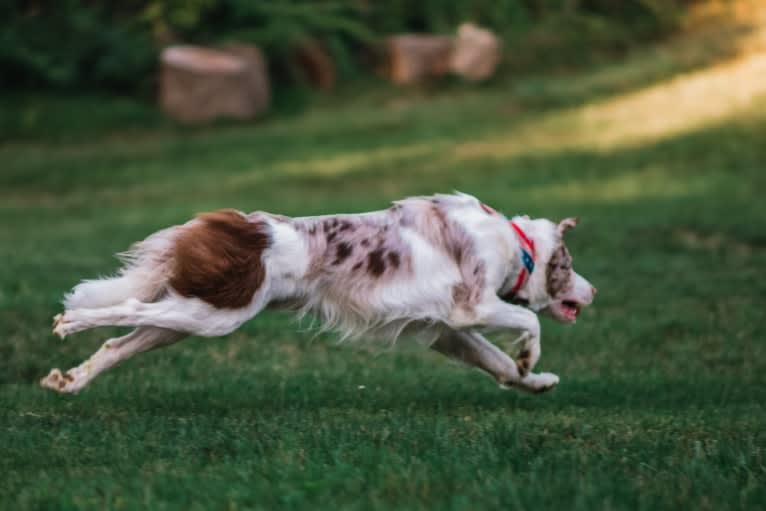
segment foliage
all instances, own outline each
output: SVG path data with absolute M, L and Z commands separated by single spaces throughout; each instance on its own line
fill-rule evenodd
M 0 88 L 39 87 L 66 88 L 86 85 L 92 88 L 115 89 L 134 89 L 142 84 L 141 78 L 152 67 L 155 59 L 155 50 L 149 35 L 133 18 L 115 17 L 119 14 L 98 6 L 85 5 L 77 0 L 63 0 L 47 2 L 9 2 L 0 7 L 0 17 L 4 20 L 0 32 Z
M 359 53 L 387 34 L 408 31 L 452 33 L 460 22 L 471 20 L 494 29 L 507 41 L 511 55 L 521 54 L 524 58 L 512 60 L 516 66 L 528 68 L 538 62 L 558 66 L 589 59 L 604 52 L 621 51 L 635 43 L 667 33 L 675 27 L 682 11 L 681 0 L 660 3 L 655 0 L 459 0 L 454 2 L 393 0 L 384 2 L 364 0 L 275 0 L 263 3 L 246 0 L 131 0 L 124 2 L 96 2 L 84 0 L 23 0 L 0 5 L 0 17 L 5 20 L 0 31 L 0 88 L 76 88 L 116 90 L 137 90 L 150 86 L 158 47 L 171 41 L 194 41 L 213 44 L 232 39 L 252 42 L 263 46 L 277 70 L 289 68 L 290 52 L 308 40 L 321 42 L 333 53 L 341 71 L 346 76 L 369 72 L 358 65 Z

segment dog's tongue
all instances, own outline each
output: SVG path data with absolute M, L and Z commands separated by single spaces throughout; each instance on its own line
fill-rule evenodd
M 580 311 L 579 307 L 575 306 L 564 305 L 564 310 L 566 315 L 568 319 L 573 320 L 575 320 Z

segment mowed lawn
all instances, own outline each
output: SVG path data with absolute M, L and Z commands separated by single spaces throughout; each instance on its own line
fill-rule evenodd
M 442 90 L 382 91 L 321 100 L 300 116 L 275 115 L 260 122 L 183 130 L 139 112 L 138 127 L 88 128 L 89 120 L 123 108 L 112 100 L 71 100 L 56 134 L 7 140 L 0 152 L 0 509 L 27 509 L 758 509 L 766 504 L 766 278 L 766 89 L 761 56 L 688 65 L 682 74 L 652 54 L 586 73 L 517 79 L 481 88 L 449 86 Z M 597 300 L 572 327 L 544 320 L 540 369 L 560 374 L 562 384 L 549 394 L 533 396 L 498 389 L 490 379 L 401 338 L 396 348 L 338 343 L 283 314 L 267 312 L 224 339 L 193 338 L 170 348 L 139 356 L 103 376 L 78 396 L 62 396 L 39 388 L 35 382 L 52 368 L 76 365 L 119 329 L 97 329 L 60 341 L 49 332 L 62 295 L 78 281 L 115 271 L 113 254 L 161 227 L 187 220 L 197 212 L 223 207 L 301 215 L 381 209 L 401 196 L 456 190 L 472 193 L 501 211 L 547 217 L 580 216 L 581 222 L 568 239 L 577 269 L 599 288 Z

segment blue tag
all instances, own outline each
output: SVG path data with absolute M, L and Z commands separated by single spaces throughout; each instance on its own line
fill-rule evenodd
M 522 261 L 524 265 L 529 273 L 531 275 L 534 270 L 535 266 L 534 260 L 530 254 L 526 250 L 522 249 Z

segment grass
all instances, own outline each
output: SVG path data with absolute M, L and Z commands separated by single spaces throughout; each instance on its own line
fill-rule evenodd
M 332 100 L 295 117 L 276 116 L 260 123 L 183 130 L 148 116 L 123 130 L 99 113 L 94 125 L 77 107 L 97 100 L 57 101 L 59 116 L 51 132 L 17 131 L 0 146 L 0 466 L 0 507 L 8 509 L 298 509 L 338 507 L 350 509 L 756 509 L 766 501 L 766 322 L 764 318 L 766 239 L 765 228 L 766 99 L 758 54 L 735 55 L 723 62 L 700 62 L 692 69 L 657 74 L 653 50 L 613 66 L 652 78 L 637 91 L 608 68 L 578 76 L 521 78 L 513 88 L 449 89 L 436 94 L 379 92 L 340 104 Z M 114 271 L 112 254 L 161 227 L 186 220 L 197 211 L 220 207 L 269 210 L 295 215 L 380 208 L 399 196 L 454 189 L 473 193 L 500 210 L 554 218 L 578 214 L 582 221 L 569 240 L 577 269 L 599 287 L 598 299 L 573 328 L 544 321 L 541 369 L 559 373 L 563 383 L 551 394 L 532 396 L 498 390 L 489 379 L 403 341 L 395 350 L 335 343 L 330 335 L 314 339 L 286 315 L 267 312 L 225 339 L 196 339 L 128 361 L 75 397 L 44 392 L 34 383 L 51 368 L 76 365 L 118 329 L 99 329 L 58 342 L 48 331 L 61 297 L 77 280 Z M 738 82 L 719 87 L 723 71 L 736 73 Z M 119 119 L 133 118 L 117 106 Z

